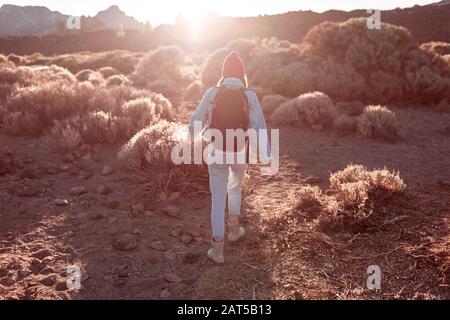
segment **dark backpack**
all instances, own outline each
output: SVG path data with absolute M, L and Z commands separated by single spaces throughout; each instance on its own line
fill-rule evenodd
M 220 130 L 223 136 L 223 142 L 222 146 L 223 151 L 234 152 L 242 151 L 238 149 L 238 140 L 236 136 L 234 139 L 234 149 L 227 145 L 226 140 L 226 130 L 231 129 L 235 130 L 243 128 L 244 132 L 248 130 L 249 122 L 249 107 L 246 93 L 247 89 L 240 87 L 237 88 L 233 87 L 220 86 L 216 95 L 212 103 L 212 110 L 211 123 L 210 127 L 216 129 Z

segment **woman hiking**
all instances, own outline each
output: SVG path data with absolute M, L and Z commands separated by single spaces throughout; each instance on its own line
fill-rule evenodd
M 192 136 L 195 125 L 205 128 L 203 135 L 209 130 L 217 130 L 223 134 L 223 140 L 214 141 L 214 160 L 208 159 L 208 168 L 210 179 L 210 189 L 212 197 L 211 219 L 212 229 L 212 241 L 211 248 L 207 253 L 208 257 L 216 263 L 220 264 L 224 263 L 225 217 L 225 210 L 228 203 L 228 231 L 227 240 L 232 243 L 240 240 L 245 234 L 245 230 L 240 224 L 242 190 L 241 185 L 246 173 L 249 156 L 249 149 L 247 140 L 241 147 L 233 143 L 231 148 L 225 137 L 227 129 L 238 130 L 242 128 L 241 132 L 245 132 L 249 129 L 260 130 L 264 130 L 267 156 L 265 160 L 270 161 L 270 148 L 268 143 L 265 120 L 259 101 L 255 92 L 249 89 L 243 61 L 239 56 L 238 52 L 232 52 L 224 60 L 222 71 L 222 77 L 217 86 L 207 90 L 191 119 L 189 128 Z M 235 142 L 240 139 L 233 138 Z M 224 161 L 216 161 L 220 158 Z

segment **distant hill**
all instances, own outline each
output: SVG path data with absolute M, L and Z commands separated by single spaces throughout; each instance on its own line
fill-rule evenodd
M 26 6 L 24 7 L 12 5 L 3 5 L 0 9 L 0 37 L 11 36 L 40 35 L 53 33 L 57 31 L 57 27 L 60 23 L 64 23 L 68 17 L 58 12 L 54 12 L 45 7 L 35 6 Z
M 344 21 L 354 17 L 369 17 L 366 10 L 343 11 L 333 10 L 322 13 L 307 11 L 290 12 L 283 14 L 241 18 L 209 16 L 202 27 L 202 37 L 193 42 L 190 36 L 189 27 L 182 21 L 174 25 L 161 25 L 151 30 L 127 15 L 115 5 L 93 17 L 83 17 L 82 30 L 73 32 L 56 27 L 47 21 L 61 22 L 67 17 L 40 7 L 20 7 L 6 5 L 0 8 L 0 34 L 26 35 L 33 31 L 43 36 L 11 37 L 0 39 L 0 52 L 5 53 L 28 54 L 40 52 L 46 55 L 82 51 L 101 51 L 119 49 L 138 51 L 145 51 L 161 45 L 179 45 L 188 50 L 211 50 L 222 46 L 234 39 L 253 36 L 264 37 L 275 37 L 293 42 L 301 42 L 310 28 L 325 21 Z M 450 42 L 450 4 L 446 4 L 447 0 L 443 2 L 424 6 L 415 6 L 410 8 L 381 11 L 381 21 L 405 27 L 410 31 L 417 42 L 439 41 Z M 121 25 L 126 31 L 122 37 L 118 37 L 114 29 L 118 29 Z M 14 15 L 5 14 L 13 7 Z M 38 18 L 51 16 L 53 19 Z M 11 23 L 11 21 L 21 21 L 21 23 Z M 31 13 L 33 18 L 27 18 Z M 4 18 L 10 19 L 5 23 Z
M 0 37 L 5 37 L 12 36 L 17 37 L 37 35 L 47 35 L 55 33 L 59 33 L 65 30 L 68 16 L 55 11 L 52 11 L 45 7 L 35 6 L 19 6 L 6 4 L 0 7 Z M 112 6 L 109 8 L 100 12 L 94 17 L 82 17 L 81 22 L 81 31 L 94 31 L 106 29 L 118 29 L 122 27 L 125 29 L 137 29 L 142 27 L 143 25 L 132 17 L 128 16 L 116 6 Z
M 118 6 L 111 6 L 106 10 L 98 12 L 94 19 L 98 20 L 104 24 L 107 28 L 112 29 L 117 29 L 122 26 L 124 29 L 140 29 L 143 25 L 132 17 L 126 15 L 125 12 L 121 11 Z

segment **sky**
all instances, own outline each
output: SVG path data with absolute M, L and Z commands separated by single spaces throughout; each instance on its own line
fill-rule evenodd
M 251 16 L 282 13 L 289 11 L 306 10 L 321 12 L 331 9 L 345 10 L 362 9 L 388 9 L 410 7 L 416 4 L 422 5 L 440 1 L 438 0 L 377 0 L 373 1 L 363 0 L 316 0 L 312 1 L 296 0 L 75 0 L 12 0 L 4 1 L 0 0 L 0 4 L 33 5 L 45 6 L 54 11 L 58 11 L 64 14 L 75 16 L 86 15 L 93 16 L 99 11 L 107 8 L 112 5 L 117 5 L 128 14 L 143 22 L 148 21 L 154 26 L 163 23 L 173 23 L 178 15 L 181 14 L 191 20 L 195 20 L 211 10 L 220 16 Z

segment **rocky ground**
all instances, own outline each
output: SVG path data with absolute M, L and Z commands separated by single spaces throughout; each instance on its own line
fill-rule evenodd
M 352 137 L 338 137 L 330 133 L 308 129 L 282 128 L 281 135 L 282 166 L 278 177 L 262 177 L 257 168 L 252 168 L 246 181 L 243 220 L 248 230 L 247 238 L 237 246 L 226 246 L 227 264 L 215 267 L 205 256 L 210 234 L 209 217 L 210 199 L 207 193 L 185 194 L 163 192 L 153 197 L 141 192 L 135 175 L 121 171 L 116 161 L 117 147 L 84 147 L 74 153 L 60 153 L 48 148 L 44 140 L 0 136 L 0 298 L 11 299 L 257 299 L 267 298 L 288 299 L 442 299 L 449 298 L 449 237 L 450 177 L 448 131 L 449 115 L 419 110 L 397 111 L 407 133 L 406 138 L 397 144 L 389 144 Z M 296 189 L 305 184 L 318 185 L 325 189 L 330 172 L 343 169 L 350 162 L 364 164 L 370 168 L 383 167 L 399 170 L 408 186 L 405 196 L 390 205 L 377 208 L 382 215 L 383 224 L 361 232 L 324 232 L 317 230 L 317 220 L 301 215 L 294 216 L 290 210 Z M 367 266 L 377 264 L 383 272 L 382 289 L 376 292 L 366 289 Z M 66 269 L 73 265 L 80 269 L 81 288 L 68 290 Z

